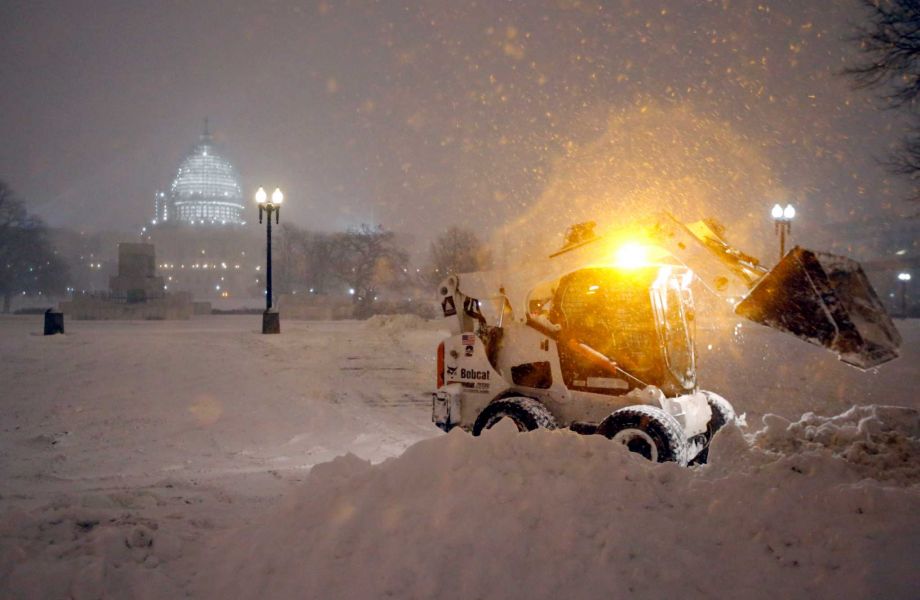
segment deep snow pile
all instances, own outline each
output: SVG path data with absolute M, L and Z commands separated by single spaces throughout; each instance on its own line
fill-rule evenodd
M 601 437 L 542 431 L 522 435 L 503 423 L 479 439 L 458 431 L 416 444 L 400 456 L 376 466 L 350 455 L 316 467 L 303 486 L 278 512 L 259 525 L 218 537 L 208 550 L 210 567 L 201 571 L 193 591 L 202 597 L 279 598 L 508 598 L 681 597 L 832 598 L 909 597 L 920 585 L 914 551 L 920 538 L 917 411 L 866 406 L 827 420 L 809 415 L 793 425 L 771 417 L 752 445 L 736 427 L 716 437 L 709 466 L 693 469 L 647 463 Z M 870 454 L 874 472 L 886 481 L 865 480 L 862 471 Z
M 84 507 L 60 506 L 40 514 L 11 511 L 0 517 L 0 596 L 7 598 L 62 598 L 85 599 L 110 597 L 115 598 L 181 598 L 181 590 L 167 573 L 157 567 L 163 562 L 181 558 L 181 539 L 173 533 L 163 534 L 156 520 L 134 516 L 129 511 L 113 516 L 111 511 Z
M 920 412 L 906 407 L 869 405 L 853 407 L 842 414 L 829 418 L 807 413 L 795 423 L 776 415 L 765 415 L 764 420 L 765 428 L 754 436 L 755 447 L 788 455 L 797 452 L 824 452 L 842 458 L 855 467 L 866 477 L 897 481 L 904 484 L 920 482 Z

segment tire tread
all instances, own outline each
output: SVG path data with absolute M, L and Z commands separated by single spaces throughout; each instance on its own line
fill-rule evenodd
M 617 422 L 637 419 L 641 422 L 643 418 L 647 419 L 658 427 L 666 440 L 667 449 L 658 448 L 660 462 L 674 461 L 683 466 L 687 465 L 687 448 L 686 437 L 682 427 L 674 417 L 660 408 L 646 405 L 635 405 L 619 409 L 613 412 L 599 427 L 598 432 L 611 439 L 619 430 Z M 663 454 L 666 458 L 662 459 Z
M 544 405 L 536 399 L 520 396 L 513 396 L 498 399 L 493 401 L 481 412 L 477 418 L 472 431 L 474 435 L 480 435 L 483 430 L 487 428 L 487 424 L 492 417 L 501 414 L 509 417 L 519 422 L 524 415 L 532 421 L 535 426 L 529 429 L 529 424 L 525 423 L 529 431 L 539 428 L 551 430 L 558 428 L 554 417 Z

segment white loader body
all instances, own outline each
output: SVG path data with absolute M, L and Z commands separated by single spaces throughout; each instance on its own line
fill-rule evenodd
M 573 225 L 560 252 L 513 270 L 467 273 L 450 276 L 440 285 L 441 309 L 453 332 L 438 348 L 438 388 L 433 397 L 433 422 L 444 431 L 460 426 L 476 435 L 506 417 L 523 430 L 568 427 L 581 433 L 600 433 L 653 460 L 706 461 L 709 441 L 718 429 L 736 418 L 727 400 L 697 387 L 693 332 L 694 308 L 690 287 L 695 275 L 685 260 L 700 264 L 699 281 L 713 292 L 726 297 L 740 315 L 836 351 L 842 360 L 863 369 L 896 357 L 900 338 L 857 263 L 795 248 L 772 271 L 727 244 L 704 222 L 684 226 L 669 215 L 661 215 L 643 230 L 645 247 L 620 235 L 594 236 L 593 224 Z

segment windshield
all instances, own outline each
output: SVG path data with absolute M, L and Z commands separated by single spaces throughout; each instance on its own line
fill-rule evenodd
M 639 269 L 627 272 L 606 268 L 582 269 L 561 279 L 555 303 L 550 312 L 550 320 L 561 326 L 565 336 L 574 338 L 613 360 L 630 374 L 646 383 L 654 381 L 661 362 L 661 354 L 654 314 L 648 292 L 649 287 L 657 273 L 657 268 Z
M 694 358 L 691 333 L 688 327 L 688 313 L 692 313 L 692 297 L 689 290 L 682 290 L 677 279 L 669 276 L 663 283 L 654 285 L 651 294 L 655 308 L 661 338 L 664 342 L 667 366 L 672 375 L 686 388 L 694 387 L 695 371 Z

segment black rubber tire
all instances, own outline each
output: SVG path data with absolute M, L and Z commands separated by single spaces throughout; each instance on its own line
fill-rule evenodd
M 656 406 L 637 405 L 619 409 L 607 417 L 598 428 L 598 433 L 612 440 L 620 441 L 632 451 L 656 462 L 675 462 L 682 466 L 687 464 L 687 445 L 685 433 L 677 420 L 671 415 Z
M 555 419 L 542 403 L 534 399 L 525 397 L 506 397 L 492 402 L 479 414 L 472 429 L 472 434 L 476 436 L 480 435 L 484 429 L 490 428 L 503 418 L 510 418 L 522 433 L 540 428 L 552 430 L 558 428 Z
M 737 422 L 737 416 L 731 404 L 724 398 L 712 392 L 706 391 L 701 391 L 706 397 L 712 413 L 712 415 L 707 425 L 706 440 L 706 447 L 693 459 L 692 464 L 696 465 L 707 464 L 708 458 L 709 446 L 715 434 L 727 424 Z

